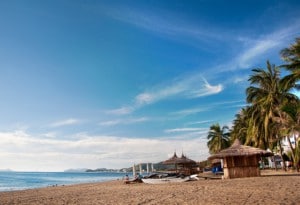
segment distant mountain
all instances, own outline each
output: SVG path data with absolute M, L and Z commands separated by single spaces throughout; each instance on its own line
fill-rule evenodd
M 0 172 L 13 172 L 13 170 L 9 169 L 0 169 Z
M 89 169 L 85 168 L 77 168 L 75 169 L 69 169 L 63 171 L 65 172 L 85 172 Z
M 117 169 L 112 169 L 102 168 L 99 168 L 95 169 L 87 169 L 86 172 L 118 172 L 121 170 Z
M 84 168 L 68 169 L 63 172 L 132 172 L 133 170 L 132 166 L 127 168 L 115 169 L 104 168 L 100 168 L 92 169 Z M 154 169 L 157 170 L 162 171 L 167 170 L 173 167 L 175 165 L 165 165 L 161 162 L 154 164 L 153 165 Z M 144 164 L 141 166 L 143 171 L 147 170 L 147 166 L 148 165 Z M 139 167 L 136 167 L 136 171 L 138 172 L 139 171 Z

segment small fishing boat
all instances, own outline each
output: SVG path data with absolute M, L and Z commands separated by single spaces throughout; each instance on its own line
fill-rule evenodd
M 142 178 L 142 180 L 144 183 L 151 184 L 157 184 L 174 183 L 180 183 L 193 180 L 197 180 L 198 178 L 197 179 L 196 175 L 190 175 L 192 176 L 187 176 L 183 178 L 179 177 L 171 177 L 155 178 Z

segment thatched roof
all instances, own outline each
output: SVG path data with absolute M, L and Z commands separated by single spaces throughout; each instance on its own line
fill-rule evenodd
M 176 152 L 174 152 L 174 155 L 170 158 L 163 162 L 163 164 L 177 164 L 179 162 L 180 158 L 177 157 Z
M 179 159 L 181 159 L 180 164 L 195 164 L 196 162 L 194 160 L 190 159 L 183 154 L 182 154 L 181 158 Z
M 255 155 L 266 156 L 272 156 L 273 154 L 272 152 L 266 151 L 261 149 L 243 145 L 241 145 L 240 141 L 237 139 L 236 139 L 231 147 L 222 150 L 218 153 L 213 155 L 208 158 L 210 160 L 215 159 L 219 159 L 231 156 L 250 156 Z
M 163 164 L 193 164 L 197 163 L 195 161 L 188 158 L 187 158 L 183 153 L 181 157 L 177 157 L 176 152 L 174 152 L 174 155 L 170 158 L 163 162 Z

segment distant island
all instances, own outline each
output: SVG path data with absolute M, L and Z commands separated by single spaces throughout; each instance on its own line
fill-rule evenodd
M 95 169 L 87 169 L 86 172 L 120 172 L 120 170 L 118 169 L 112 169 L 102 168 L 99 168 Z
M 0 172 L 13 172 L 13 170 L 9 169 L 0 169 Z
M 77 168 L 73 169 L 68 169 L 63 172 L 128 172 L 128 168 L 116 169 L 100 168 L 95 169 L 81 168 Z
M 84 168 L 78 168 L 65 170 L 64 172 L 124 172 L 124 173 L 128 172 L 132 172 L 133 170 L 132 166 L 127 168 L 116 169 L 104 168 L 98 168 L 94 169 Z M 153 165 L 154 169 L 157 170 L 166 170 L 171 167 L 169 166 L 171 165 L 165 165 L 161 162 L 154 164 Z M 147 165 L 145 164 L 144 163 L 141 167 L 143 171 L 146 171 L 147 169 Z M 139 171 L 138 169 L 137 171 Z
M 73 169 L 74 168 L 70 169 L 64 170 L 64 172 L 87 172 L 85 171 L 89 169 L 85 168 L 77 168 Z

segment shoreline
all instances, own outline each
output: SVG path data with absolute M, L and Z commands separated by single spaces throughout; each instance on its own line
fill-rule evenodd
M 267 172 L 263 171 L 262 177 L 242 178 L 223 180 L 202 180 L 180 183 L 153 185 L 140 183 L 134 184 L 126 184 L 121 180 L 115 180 L 104 182 L 87 183 L 81 184 L 42 188 L 17 191 L 0 192 L 0 205 L 17 204 L 25 205 L 30 204 L 91 204 L 295 204 L 299 203 L 300 199 L 299 193 L 300 189 L 300 173 L 291 173 L 281 174 L 274 176 L 274 172 Z
M 112 180 L 121 179 L 125 176 L 124 173 L 92 173 L 80 172 L 76 173 L 72 172 L 11 172 L 7 173 L 2 171 L 0 174 L 0 192 L 11 191 L 18 191 L 32 189 L 42 188 L 46 187 L 63 186 L 79 184 L 88 183 L 103 182 Z

